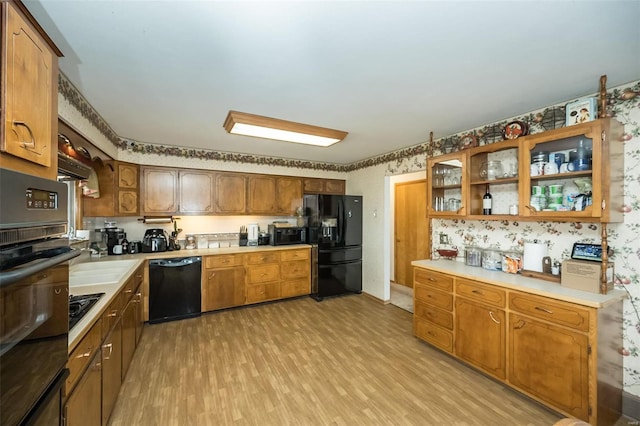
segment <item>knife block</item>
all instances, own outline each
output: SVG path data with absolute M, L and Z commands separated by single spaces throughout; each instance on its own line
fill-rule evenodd
M 248 233 L 239 233 L 239 246 L 247 246 L 248 240 Z

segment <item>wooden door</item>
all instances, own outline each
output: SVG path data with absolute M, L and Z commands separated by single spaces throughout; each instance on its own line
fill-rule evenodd
M 179 208 L 181 213 L 206 214 L 213 213 L 214 207 L 214 189 L 215 185 L 213 173 L 205 171 L 189 170 L 179 172 Z
M 426 216 L 426 180 L 417 181 L 395 184 L 395 231 L 394 282 L 413 288 L 413 275 L 411 261 L 430 257 L 428 251 L 430 232 L 429 222 Z
M 101 356 L 99 351 L 91 362 L 87 370 L 82 377 L 76 388 L 66 402 L 64 413 L 65 421 L 64 425 L 71 426 L 101 426 Z
M 462 359 L 501 379 L 505 379 L 506 365 L 505 359 L 506 345 L 506 323 L 504 310 L 483 305 L 458 297 L 455 303 L 455 333 L 456 337 L 455 344 L 456 355 Z
M 205 286 L 203 294 L 203 311 L 208 311 L 242 305 L 245 303 L 245 267 L 231 267 L 233 268 L 215 269 L 210 269 L 205 271 Z
M 588 376 L 589 372 L 588 340 L 586 335 L 537 320 L 511 313 L 509 319 L 510 328 L 509 367 L 509 383 L 574 416 L 585 421 L 589 420 L 588 406 L 589 396 Z
M 259 176 L 250 176 L 248 179 L 248 193 L 247 212 L 254 214 L 276 214 L 276 178 L 271 176 Z
M 215 173 L 215 213 L 224 214 L 246 214 L 246 181 L 244 175 L 235 173 Z
M 175 214 L 178 210 L 177 190 L 178 180 L 178 171 L 174 169 L 155 168 L 151 167 L 145 167 L 142 171 L 142 214 L 154 215 L 161 214 Z

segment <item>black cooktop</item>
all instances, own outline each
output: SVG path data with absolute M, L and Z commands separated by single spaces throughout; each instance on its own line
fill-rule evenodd
M 70 331 L 90 309 L 105 293 L 96 293 L 94 294 L 81 295 L 77 296 L 71 295 L 69 297 L 69 329 Z

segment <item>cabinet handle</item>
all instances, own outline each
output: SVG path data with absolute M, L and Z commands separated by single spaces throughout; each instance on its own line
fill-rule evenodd
M 514 329 L 522 329 L 526 324 L 527 323 L 523 320 L 520 320 L 515 326 L 514 324 Z
M 108 356 L 105 356 L 104 359 L 110 359 L 111 354 L 112 356 L 113 345 L 112 343 L 108 343 L 110 344 L 103 345 L 103 349 L 109 349 L 109 353 Z
M 97 362 L 96 364 L 95 362 L 93 369 L 99 371 L 102 369 L 102 364 L 101 362 Z
M 474 290 L 476 289 L 472 290 L 472 293 L 480 295 L 483 295 L 483 292 L 478 290 Z
M 214 272 L 210 274 L 208 278 L 209 279 L 213 279 L 213 277 L 217 274 Z
M 497 324 L 500 324 L 500 321 L 496 320 L 492 311 L 489 311 L 490 318 Z
M 61 289 L 55 289 L 54 292 L 57 296 L 58 295 L 61 293 Z
M 606 201 L 603 199 L 601 203 L 601 209 L 604 210 L 606 209 Z
M 25 122 L 21 121 L 17 121 L 13 120 L 13 125 L 18 126 L 22 126 L 26 128 L 28 132 L 31 139 L 31 141 L 30 142 L 22 141 L 21 143 L 22 147 L 26 149 L 29 148 L 35 148 L 35 140 L 34 135 L 32 131 L 29 126 Z
M 535 213 L 537 213 L 537 210 L 534 208 L 528 205 L 525 205 L 525 209 L 526 208 L 530 210 L 530 212 Z
M 109 317 L 116 317 L 117 315 L 117 310 L 115 310 L 110 313 L 106 315 Z
M 126 294 L 130 294 L 134 291 L 131 289 L 127 289 L 123 292 Z
M 92 350 L 91 348 L 88 348 L 88 352 L 83 353 L 76 356 L 76 359 L 80 359 L 83 358 L 91 356 Z
M 431 277 L 429 277 L 428 280 L 434 282 L 437 280 Z
M 536 306 L 535 309 L 549 314 L 553 314 L 554 313 L 550 310 L 546 308 L 542 307 L 540 307 Z

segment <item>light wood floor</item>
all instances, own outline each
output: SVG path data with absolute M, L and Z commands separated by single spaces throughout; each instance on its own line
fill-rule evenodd
M 383 305 L 362 294 L 317 301 L 306 297 L 293 300 L 207 314 L 199 318 L 146 326 L 143 337 L 123 386 L 110 422 L 110 426 L 131 425 L 509 425 L 553 425 L 560 417 L 528 399 L 491 380 L 414 338 L 412 334 L 412 314 L 392 305 Z

